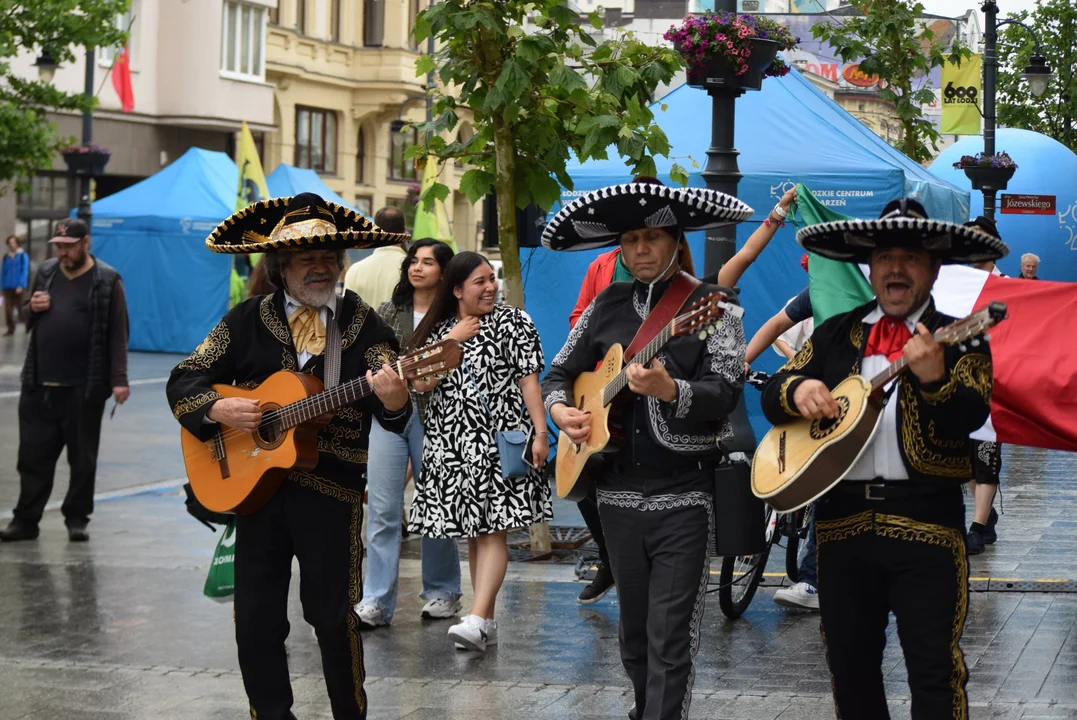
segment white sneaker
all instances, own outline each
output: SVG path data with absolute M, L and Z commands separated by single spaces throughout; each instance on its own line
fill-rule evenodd
M 458 648 L 474 650 L 484 652 L 488 644 L 487 620 L 470 614 L 465 616 L 462 622 L 450 627 L 447 634 L 456 644 Z
M 442 597 L 435 597 L 426 603 L 422 609 L 421 614 L 422 618 L 435 619 L 443 619 L 455 617 L 462 610 L 462 602 L 458 599 L 452 600 Z
M 386 619 L 381 609 L 372 604 L 360 604 L 355 607 L 355 611 L 359 619 L 360 628 L 367 630 L 390 625 L 389 621 Z
M 486 643 L 487 647 L 498 644 L 498 629 L 496 620 L 487 619 L 485 620 L 486 626 L 487 638 Z M 456 641 L 455 646 L 456 650 L 467 650 L 468 648 L 464 645 Z
M 791 587 L 779 589 L 774 595 L 774 602 L 780 606 L 799 609 L 814 610 L 819 610 L 819 601 L 816 587 L 806 582 L 799 582 Z

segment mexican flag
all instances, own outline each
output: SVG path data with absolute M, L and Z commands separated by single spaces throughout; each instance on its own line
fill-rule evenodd
M 971 437 L 1017 445 L 1077 451 L 1077 323 L 1077 284 L 1002 277 L 962 265 L 943 265 L 932 292 L 938 311 L 960 319 L 994 301 L 1006 304 L 1009 317 L 989 332 L 995 380 L 989 421 Z M 841 313 L 871 300 L 874 296 L 867 278 L 868 268 L 809 255 L 810 292 L 816 326 L 830 316 Z M 805 225 L 848 218 L 821 205 L 804 185 L 797 186 L 798 212 Z

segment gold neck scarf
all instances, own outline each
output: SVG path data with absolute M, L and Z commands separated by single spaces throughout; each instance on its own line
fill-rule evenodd
M 298 353 L 308 352 L 312 355 L 319 355 L 324 352 L 326 340 L 326 328 L 320 317 L 319 310 L 308 306 L 301 306 L 289 319 L 289 326 L 296 349 Z

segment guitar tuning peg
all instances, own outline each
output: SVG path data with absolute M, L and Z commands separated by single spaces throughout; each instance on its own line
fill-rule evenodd
M 965 343 L 961 343 L 958 347 L 959 351 L 963 353 L 968 351 L 968 347 Z
M 704 328 L 703 330 L 699 331 L 698 336 L 698 337 L 700 341 L 705 341 L 707 337 L 707 330 Z
M 970 343 L 972 347 L 979 347 L 981 343 L 980 339 L 978 338 L 974 338 Z

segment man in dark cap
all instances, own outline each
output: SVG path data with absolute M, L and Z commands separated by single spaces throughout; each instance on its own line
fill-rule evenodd
M 56 463 L 66 445 L 70 468 L 69 488 L 62 507 L 70 542 L 88 541 L 87 527 L 92 510 L 100 432 L 106 402 L 110 395 L 120 404 L 128 399 L 127 360 L 128 321 L 124 290 L 118 271 L 91 255 L 89 229 L 84 220 L 62 220 L 50 242 L 57 257 L 44 262 L 32 280 L 27 304 L 30 341 L 23 371 L 19 410 L 20 440 L 18 457 L 21 491 L 10 525 L 0 533 L 0 540 L 11 542 L 37 538 L 43 512 L 52 490 Z

